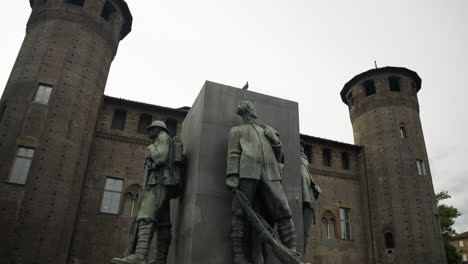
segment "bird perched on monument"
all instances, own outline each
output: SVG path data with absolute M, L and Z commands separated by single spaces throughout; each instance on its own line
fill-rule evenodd
M 249 86 L 248 80 L 242 89 L 244 90 L 248 90 Z

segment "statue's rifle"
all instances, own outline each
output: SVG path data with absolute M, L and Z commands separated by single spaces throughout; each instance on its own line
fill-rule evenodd
M 260 236 L 262 242 L 268 244 L 272 247 L 272 251 L 283 264 L 297 264 L 301 263 L 301 254 L 298 252 L 290 249 L 283 245 L 274 235 L 273 229 L 271 227 L 251 206 L 249 201 L 243 192 L 237 189 L 233 189 L 234 195 L 243 211 L 246 213 L 247 217 L 252 224 L 255 230 Z
M 132 218 L 132 220 L 130 226 L 130 230 L 131 238 L 129 246 L 124 252 L 124 256 L 129 256 L 127 255 L 133 254 L 136 248 L 136 243 L 138 239 L 138 225 L 137 218 L 138 212 L 136 212 Z M 141 206 L 142 197 L 144 194 L 144 189 L 147 187 L 149 179 L 149 175 L 151 163 L 150 159 L 148 158 L 145 162 L 145 170 L 143 186 L 140 190 L 137 203 L 139 209 Z

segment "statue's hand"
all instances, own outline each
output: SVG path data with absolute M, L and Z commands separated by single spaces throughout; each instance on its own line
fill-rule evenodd
M 277 135 L 275 130 L 268 126 L 262 125 L 261 126 L 264 130 L 265 136 L 269 139 L 272 144 L 276 145 L 280 144 L 280 141 L 278 136 Z
M 230 174 L 232 175 L 228 175 L 226 180 L 226 184 L 230 189 L 234 189 L 238 188 L 239 180 L 239 176 L 236 174 Z

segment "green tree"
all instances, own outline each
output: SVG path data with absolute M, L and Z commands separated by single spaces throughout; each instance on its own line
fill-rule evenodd
M 441 201 L 446 200 L 451 198 L 447 191 L 442 191 L 436 194 L 436 199 L 440 225 L 445 247 L 448 263 L 449 264 L 458 264 L 462 262 L 462 257 L 457 251 L 455 247 L 451 245 L 448 241 L 452 236 L 456 235 L 455 231 L 452 227 L 455 221 L 455 219 L 461 215 L 457 208 L 440 203 Z

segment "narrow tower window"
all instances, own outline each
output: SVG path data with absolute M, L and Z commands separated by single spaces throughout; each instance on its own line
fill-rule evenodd
M 392 91 L 399 92 L 400 90 L 400 78 L 398 77 L 389 77 L 389 85 L 390 91 Z
M 459 247 L 464 247 L 464 241 L 463 240 L 459 240 Z
M 106 1 L 102 10 L 101 15 L 105 20 L 110 21 L 112 20 L 113 16 L 116 11 L 116 9 L 113 5 L 113 4 L 108 1 Z
M 118 214 L 119 212 L 120 201 L 123 183 L 123 180 L 119 179 L 110 178 L 108 177 L 105 184 L 103 197 L 101 207 L 101 212 L 106 213 L 114 214 Z
M 325 147 L 322 151 L 323 161 L 323 166 L 331 167 L 332 160 L 331 151 L 330 149 L 326 148 Z
M 468 260 L 467 256 L 464 252 L 462 255 L 462 260 L 463 262 L 467 262 Z
M 350 228 L 350 209 L 348 208 L 340 208 L 340 214 L 341 234 L 341 238 L 345 240 L 349 240 L 351 239 Z
M 12 183 L 21 184 L 25 184 L 28 174 L 32 161 L 32 160 L 35 150 L 34 148 L 18 147 L 18 149 L 16 155 L 8 180 L 8 182 Z
M 52 87 L 51 85 L 43 84 L 39 84 L 37 90 L 35 97 L 34 102 L 42 103 L 43 104 L 47 104 L 50 98 L 50 97 L 52 91 Z
M 167 119 L 166 122 L 165 122 L 170 135 L 172 136 L 176 136 L 177 132 L 177 120 L 173 119 Z
M 349 153 L 347 152 L 342 152 L 341 154 L 342 168 L 345 169 L 349 169 Z
M 400 126 L 400 135 L 402 139 L 407 138 L 407 132 L 405 127 L 404 126 Z
M 0 125 L 2 121 L 5 113 L 6 112 L 7 104 L 6 102 L 0 105 Z
M 347 96 L 348 104 L 351 108 L 354 104 L 355 103 L 354 100 L 352 92 L 350 92 L 350 94 L 349 92 Z
M 386 232 L 384 235 L 386 249 L 393 249 L 394 247 L 394 240 L 393 233 L 391 232 Z
M 151 125 L 152 120 L 152 116 L 147 114 L 140 114 L 139 122 L 138 124 L 137 133 L 144 134 L 146 134 L 147 128 L 147 127 Z
M 114 114 L 111 126 L 112 129 L 124 130 L 126 118 L 127 113 L 125 110 L 117 109 L 116 109 L 114 113 Z
M 84 6 L 85 0 L 65 0 L 66 3 L 80 6 Z
M 418 175 L 423 176 L 425 176 L 426 175 L 426 171 L 425 164 L 423 160 L 416 160 L 416 163 Z
M 366 96 L 370 96 L 371 95 L 376 94 L 376 90 L 374 82 L 374 80 L 369 80 L 365 82 L 364 81 L 363 85 L 365 89 L 365 92 Z

